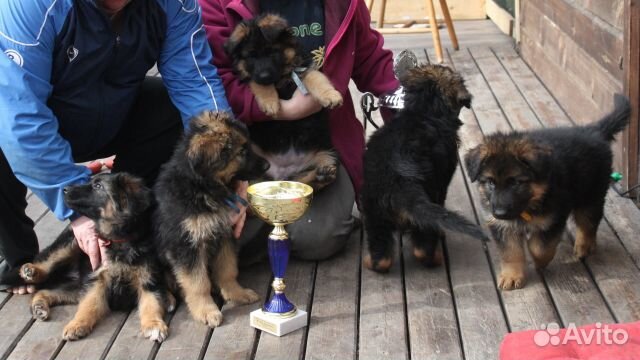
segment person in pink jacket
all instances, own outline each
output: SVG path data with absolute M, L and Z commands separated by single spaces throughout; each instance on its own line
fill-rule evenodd
M 273 119 L 260 110 L 248 85 L 240 82 L 233 72 L 230 59 L 226 56 L 223 45 L 239 21 L 252 18 L 261 13 L 276 13 L 286 18 L 301 43 L 321 66 L 321 70 L 344 97 L 343 106 L 328 111 L 332 142 L 339 153 L 342 165 L 336 181 L 315 195 L 311 207 L 302 219 L 288 227 L 292 243 L 292 254 L 300 258 L 314 260 L 329 257 L 344 247 L 354 224 L 351 213 L 356 195 L 362 183 L 362 163 L 365 141 L 362 125 L 356 117 L 354 106 L 348 89 L 349 81 L 353 80 L 359 90 L 377 95 L 397 89 L 400 85 L 393 72 L 393 53 L 383 48 L 384 38 L 370 27 L 370 14 L 363 0 L 199 0 L 202 10 L 203 22 L 211 48 L 216 55 L 213 60 L 223 81 L 229 102 L 238 119 L 250 126 L 256 122 L 273 120 L 292 121 L 303 118 L 320 110 L 321 106 L 312 98 L 296 91 L 290 100 L 281 100 L 281 112 Z M 249 218 L 240 240 L 244 253 L 253 251 L 252 246 L 243 246 L 250 242 L 265 249 L 266 229 L 257 219 Z M 313 24 L 315 32 L 304 31 Z

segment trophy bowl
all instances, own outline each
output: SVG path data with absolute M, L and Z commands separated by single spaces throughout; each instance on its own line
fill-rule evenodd
M 310 204 L 312 198 L 313 190 L 311 186 L 302 183 L 289 181 L 269 181 L 253 184 L 248 189 L 248 199 L 251 207 L 255 214 L 264 221 L 273 225 L 285 225 L 293 223 L 302 216 Z

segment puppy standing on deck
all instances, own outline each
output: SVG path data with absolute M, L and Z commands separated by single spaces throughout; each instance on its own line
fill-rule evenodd
M 267 115 L 276 119 L 280 111 L 280 98 L 290 98 L 297 86 L 307 92 L 326 108 L 332 108 L 342 104 L 342 96 L 333 86 L 326 76 L 306 63 L 302 56 L 300 46 L 291 32 L 285 19 L 273 14 L 263 14 L 253 19 L 243 21 L 237 25 L 225 44 L 225 49 L 233 61 L 233 67 L 240 80 L 248 83 L 260 108 Z M 310 185 L 317 191 L 335 180 L 338 167 L 338 156 L 332 145 L 326 111 L 321 111 L 306 118 L 294 121 L 271 121 L 254 124 L 250 127 L 251 139 L 259 148 L 261 155 L 268 159 L 271 167 L 266 176 L 273 180 L 288 180 L 299 181 Z
M 537 269 L 545 268 L 555 255 L 556 248 L 564 232 L 569 215 L 573 214 L 577 229 L 574 248 L 575 255 L 581 260 L 596 249 L 596 233 L 603 214 L 603 209 L 612 169 L 612 155 L 610 144 L 616 134 L 626 127 L 631 109 L 626 98 L 617 94 L 614 99 L 615 110 L 596 123 L 587 126 L 545 129 L 528 132 L 499 133 L 488 136 L 484 143 L 469 151 L 465 157 L 465 163 L 472 181 L 477 181 L 484 205 L 493 214 L 488 225 L 497 242 L 501 257 L 501 272 L 498 279 L 498 287 L 504 290 L 524 287 L 526 262 L 524 248 L 525 242 Z
M 228 113 L 206 112 L 191 120 L 187 134 L 179 143 L 170 161 L 163 166 L 155 188 L 158 205 L 154 218 L 155 241 L 162 260 L 171 268 L 190 311 L 195 319 L 211 327 L 217 327 L 222 321 L 222 314 L 211 296 L 215 286 L 219 287 L 224 300 L 245 304 L 257 301 L 259 297 L 253 290 L 242 288 L 237 281 L 238 269 L 230 215 L 234 201 L 234 184 L 235 180 L 251 180 L 263 174 L 269 167 L 268 163 L 252 151 L 247 132 L 243 124 L 235 121 Z
M 471 96 L 465 87 L 462 77 L 447 67 L 438 65 L 424 65 L 408 70 L 401 80 L 405 92 L 404 99 L 405 107 L 397 113 L 393 120 L 374 133 L 368 143 L 364 161 L 364 182 L 361 199 L 363 217 L 370 253 L 363 262 L 370 269 L 381 272 L 388 271 L 392 264 L 393 252 L 393 232 L 407 230 L 411 232 L 415 257 L 427 266 L 436 266 L 442 263 L 442 252 L 439 246 L 445 235 L 440 226 L 484 238 L 481 229 L 461 216 L 444 208 L 448 187 L 457 166 L 458 130 L 463 123 L 457 118 L 462 107 L 470 108 Z
M 68 186 L 64 190 L 64 201 L 71 209 L 95 221 L 97 234 L 109 243 L 106 250 L 108 262 L 93 273 L 88 258 L 80 249 L 71 229 L 66 229 L 52 244 L 37 255 L 32 263 L 28 263 L 11 273 L 3 281 L 14 285 L 25 284 L 37 284 L 38 290 L 31 301 L 31 310 L 35 319 L 45 320 L 49 317 L 50 307 L 61 304 L 80 303 L 74 319 L 65 326 L 62 339 L 74 340 L 87 336 L 101 318 L 111 310 L 128 310 L 138 305 L 143 335 L 161 343 L 168 335 L 168 328 L 163 319 L 165 308 L 170 310 L 175 307 L 175 299 L 167 291 L 164 274 L 151 241 L 151 216 L 153 199 L 151 190 L 145 187 L 142 180 L 124 173 L 96 175 L 87 185 Z

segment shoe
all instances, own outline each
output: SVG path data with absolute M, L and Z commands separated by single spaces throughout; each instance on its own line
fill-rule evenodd
M 0 255 L 0 291 L 5 291 L 8 289 L 13 287 L 13 285 L 6 284 L 2 284 L 1 281 L 11 274 L 12 269 L 8 262 L 2 257 Z

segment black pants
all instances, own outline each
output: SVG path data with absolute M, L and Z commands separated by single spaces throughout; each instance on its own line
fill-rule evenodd
M 127 172 L 144 178 L 150 187 L 158 175 L 160 166 L 170 158 L 176 143 L 183 131 L 183 127 L 179 111 L 174 107 L 160 78 L 147 78 L 143 84 L 139 95 L 130 112 L 127 120 L 116 136 L 104 149 L 100 149 L 90 156 L 74 159 L 80 162 L 116 155 L 113 172 Z M 27 203 L 25 198 L 27 190 L 25 186 L 16 179 L 1 149 L 0 150 L 0 254 L 5 259 L 0 266 L 0 272 L 19 266 L 31 260 L 38 251 L 38 242 L 33 228 L 34 223 L 25 213 Z

